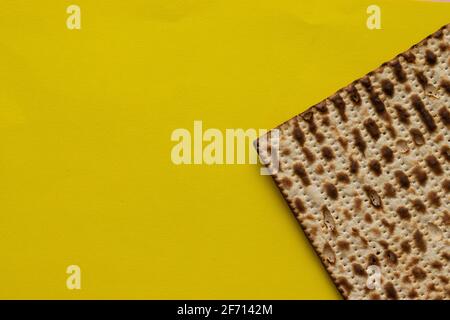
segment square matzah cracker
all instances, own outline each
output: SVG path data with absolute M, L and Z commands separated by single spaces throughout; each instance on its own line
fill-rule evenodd
M 408 50 L 299 115 L 291 119 L 258 140 L 260 156 L 272 173 L 276 183 L 342 295 L 348 299 L 449 299 L 450 244 L 449 237 L 450 214 L 449 203 L 450 181 L 450 82 L 449 58 L 450 29 L 448 24 Z M 377 269 L 381 277 L 378 285 L 371 285 L 371 271 L 376 275 Z M 279 167 L 274 160 L 270 164 L 270 153 L 279 150 Z M 277 131 L 280 139 L 274 139 Z

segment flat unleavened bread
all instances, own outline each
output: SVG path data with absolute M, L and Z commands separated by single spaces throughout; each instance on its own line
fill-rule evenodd
M 291 209 L 343 297 L 347 299 L 450 299 L 450 244 L 449 237 L 450 215 L 450 69 L 450 23 L 398 56 L 258 139 L 258 151 Z

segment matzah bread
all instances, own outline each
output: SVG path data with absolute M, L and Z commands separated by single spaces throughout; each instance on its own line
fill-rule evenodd
M 347 299 L 450 299 L 450 245 L 449 236 L 450 214 L 449 204 L 450 182 L 450 80 L 449 60 L 450 25 L 446 25 L 410 49 L 278 127 L 279 139 L 274 139 L 275 130 L 258 139 L 258 150 L 262 161 L 266 163 L 277 185 L 342 295 Z M 370 269 L 377 266 L 381 276 L 378 286 L 369 285 Z M 275 150 L 279 150 L 278 163 L 271 158 Z

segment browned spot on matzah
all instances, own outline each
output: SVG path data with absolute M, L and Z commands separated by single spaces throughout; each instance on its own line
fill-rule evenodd
M 392 97 L 394 94 L 394 86 L 392 82 L 388 79 L 383 79 L 381 82 L 381 86 L 384 93 L 386 95 L 389 97 Z
M 318 164 L 315 169 L 315 172 L 320 175 L 324 173 L 324 169 L 322 165 L 320 164 Z
M 416 58 L 414 54 L 411 52 L 406 52 L 402 54 L 402 55 L 407 62 L 410 63 L 414 63 Z
M 356 105 L 360 105 L 361 103 L 361 99 L 359 94 L 357 90 L 354 86 L 350 85 L 351 86 L 347 87 L 347 92 L 351 101 Z
M 359 170 L 359 165 L 358 161 L 352 158 L 349 159 L 350 163 L 350 173 L 355 174 L 357 174 Z
M 350 249 L 350 243 L 347 241 L 343 240 L 339 240 L 337 243 L 337 245 L 340 250 L 347 251 Z
M 358 276 L 365 277 L 367 277 L 367 274 L 363 267 L 359 264 L 357 263 L 353 263 L 352 265 L 353 273 Z
M 411 299 L 416 299 L 418 296 L 417 291 L 413 289 L 411 289 L 408 293 L 408 298 Z
M 319 132 L 318 131 L 315 135 L 315 137 L 318 143 L 322 143 L 323 142 L 325 138 L 323 134 Z
M 360 198 L 356 197 L 354 200 L 354 208 L 356 212 L 362 211 L 361 210 L 362 204 L 362 200 Z
M 371 265 L 375 265 L 379 266 L 380 265 L 379 260 L 376 255 L 372 254 L 370 254 L 367 259 L 367 263 L 369 267 Z
M 307 147 L 303 147 L 302 150 L 303 154 L 304 154 L 306 159 L 310 164 L 315 162 L 315 156 Z
M 304 120 L 306 121 L 308 125 L 308 129 L 313 136 L 314 136 L 317 141 L 317 142 L 321 143 L 323 142 L 325 138 L 324 135 L 316 130 L 318 129 L 314 119 L 314 115 L 313 112 L 307 112 L 302 115 Z
M 422 71 L 416 70 L 415 73 L 417 79 L 419 83 L 424 89 L 427 88 L 428 83 L 428 79 L 427 78 Z
M 336 200 L 338 197 L 338 191 L 336 187 L 333 184 L 329 183 L 324 183 L 323 186 L 324 190 L 329 198 L 333 200 Z
M 407 266 L 408 268 L 412 268 L 413 266 L 417 265 L 418 261 L 419 263 L 419 258 L 415 257 L 412 257 L 410 261 Z
M 373 88 L 372 89 L 372 84 L 370 78 L 366 76 L 360 79 L 361 86 L 362 85 L 366 91 L 370 93 L 371 92 Z
M 441 262 L 437 261 L 434 261 L 431 263 L 431 267 L 438 270 L 441 270 L 443 266 Z
M 433 132 L 435 131 L 437 127 L 435 123 L 433 118 L 426 108 L 424 104 L 418 95 L 412 95 L 411 98 L 412 105 L 413 107 L 419 115 L 420 118 L 428 130 L 428 131 Z
M 428 65 L 434 66 L 436 64 L 437 60 L 437 58 L 435 54 L 430 50 L 426 50 L 425 55 L 425 59 Z
M 442 258 L 448 261 L 450 261 L 450 254 L 449 254 L 445 252 L 443 252 L 441 256 L 442 256 Z
M 412 200 L 412 205 L 415 210 L 420 213 L 425 213 L 426 209 L 426 208 L 423 202 L 419 199 L 416 199 Z
M 394 154 L 392 150 L 387 146 L 383 146 L 381 149 L 381 155 L 385 162 L 388 163 L 392 163 L 394 159 Z
M 307 173 L 305 169 L 302 164 L 298 163 L 296 163 L 293 168 L 294 169 L 294 173 L 301 179 L 303 185 L 305 186 L 309 186 L 311 183 Z
M 447 162 L 450 162 L 450 147 L 447 146 L 443 146 L 441 149 L 441 154 Z
M 347 183 L 350 183 L 350 180 L 348 175 L 344 172 L 339 172 L 336 174 L 336 178 L 337 182 L 349 184 Z
M 410 93 L 412 89 L 410 85 L 409 84 L 405 84 L 404 87 L 405 91 L 408 93 Z
M 438 112 L 439 115 L 443 124 L 446 126 L 450 126 L 450 113 L 446 107 L 441 107 Z
M 315 105 L 315 109 L 321 113 L 324 114 L 328 113 L 328 110 L 325 102 L 323 101 Z
M 438 39 L 442 39 L 444 35 L 442 29 L 444 28 L 442 28 L 440 29 L 433 34 L 432 37 Z
M 294 202 L 295 206 L 299 212 L 304 213 L 306 212 L 306 207 L 304 205 L 303 201 L 299 198 L 295 198 Z
M 400 206 L 402 207 L 397 208 L 396 212 L 399 217 L 404 220 L 410 220 L 411 216 L 408 209 L 406 207 Z
M 397 136 L 396 130 L 395 129 L 392 125 L 388 124 L 387 126 L 386 124 L 386 129 L 392 139 L 395 139 Z
M 407 78 L 406 79 L 406 75 L 399 61 L 395 60 L 391 62 L 391 67 L 394 74 L 397 80 L 401 83 L 405 82 Z
M 410 186 L 410 182 L 407 175 L 402 171 L 401 170 L 397 170 L 394 174 L 398 184 L 399 184 L 401 188 L 408 189 Z
M 359 129 L 356 128 L 352 130 L 353 138 L 354 136 L 354 141 L 355 145 L 362 154 L 364 155 L 367 145 L 362 136 L 359 130 Z
M 332 161 L 330 160 L 334 159 L 334 153 L 332 149 L 330 147 L 326 146 L 322 148 L 321 151 L 323 158 L 327 161 Z
M 386 111 L 385 105 L 376 92 L 371 92 L 369 96 L 369 99 L 375 111 L 381 118 L 385 120 L 389 120 L 389 117 Z
M 385 183 L 384 186 L 384 195 L 387 197 L 392 198 L 396 196 L 396 192 L 394 187 L 389 183 Z
M 412 270 L 412 274 L 413 276 L 416 280 L 421 281 L 425 279 L 426 278 L 426 274 L 424 270 L 419 267 L 414 267 Z
M 388 249 L 389 245 L 387 241 L 383 240 L 381 240 L 377 242 L 385 249 Z
M 281 181 L 282 185 L 287 189 L 290 189 L 291 188 L 293 184 L 292 179 L 291 181 L 288 177 L 284 177 Z
M 380 296 L 378 293 L 371 293 L 369 298 L 372 300 L 380 300 L 381 297 Z
M 442 220 L 443 224 L 447 226 L 448 225 L 450 225 L 450 216 L 449 214 L 445 212 L 443 215 Z
M 338 140 L 339 144 L 341 145 L 344 150 L 347 150 L 348 143 L 347 139 L 343 137 L 339 137 Z
M 420 167 L 417 166 L 413 168 L 412 172 L 415 178 L 419 184 L 423 186 L 426 184 L 427 180 L 427 175 L 425 171 L 420 168 Z
M 348 119 L 345 112 L 346 107 L 345 103 L 340 95 L 336 95 L 330 98 L 330 100 L 331 100 L 338 111 L 339 114 L 342 120 L 342 121 L 346 122 Z
M 380 163 L 376 160 L 371 160 L 369 163 L 369 167 L 370 171 L 374 173 L 376 176 L 380 176 L 382 173 L 382 169 Z
M 389 263 L 395 265 L 397 264 L 398 260 L 397 256 L 394 252 L 390 250 L 386 250 L 385 253 L 385 257 L 388 262 Z
M 443 172 L 442 168 L 439 162 L 436 157 L 432 155 L 428 155 L 425 159 L 426 163 L 433 173 L 437 175 L 441 175 Z
M 416 128 L 412 128 L 410 131 L 410 134 L 414 143 L 418 146 L 420 146 L 424 144 L 425 142 L 425 140 L 420 130 Z
M 430 191 L 427 196 L 428 199 L 431 205 L 435 207 L 439 207 L 441 204 L 440 198 L 436 192 L 432 191 Z
M 350 210 L 345 209 L 344 211 L 343 209 L 343 214 L 346 219 L 349 220 L 351 219 L 351 215 L 349 211 Z
M 347 296 L 350 294 L 353 289 L 353 285 L 351 285 L 347 279 L 343 277 L 341 277 L 337 279 L 337 284 L 342 287 L 342 288 Z
M 310 235 L 314 237 L 317 235 L 318 227 L 316 226 L 312 226 L 310 231 Z
M 375 141 L 379 139 L 380 137 L 380 131 L 378 126 L 374 120 L 370 118 L 369 118 L 363 122 L 366 129 L 369 134 Z
M 307 122 L 309 131 L 313 134 L 313 135 L 317 133 L 317 126 L 314 120 L 314 116 L 313 112 L 307 112 L 303 114 L 303 119 Z
M 392 300 L 396 300 L 398 299 L 398 295 L 396 290 L 394 286 L 391 282 L 387 282 L 384 286 L 384 288 L 387 298 Z
M 393 233 L 395 229 L 395 224 L 393 223 L 388 222 L 387 220 L 383 218 L 381 221 L 382 225 L 387 228 L 390 234 L 394 234 Z
M 447 179 L 443 181 L 442 183 L 442 187 L 448 194 L 450 191 L 450 180 Z
M 442 82 L 440 83 L 441 87 L 445 90 L 446 93 L 450 95 L 450 81 L 445 79 L 440 81 Z
M 427 248 L 426 242 L 423 237 L 423 234 L 418 230 L 416 230 L 413 235 L 415 245 L 418 249 L 418 250 L 422 252 L 426 252 Z
M 330 126 L 330 120 L 328 116 L 324 116 L 322 119 L 322 125 L 325 126 Z
M 305 141 L 305 136 L 301 128 L 297 125 L 295 125 L 293 131 L 293 135 L 296 141 L 302 146 L 304 145 Z
M 398 118 L 400 122 L 406 125 L 409 125 L 410 123 L 410 115 L 408 111 L 400 105 L 396 104 L 394 107 L 397 113 Z
M 406 254 L 410 253 L 411 249 L 409 242 L 406 240 L 404 240 L 401 244 L 401 248 L 403 252 L 408 253 Z

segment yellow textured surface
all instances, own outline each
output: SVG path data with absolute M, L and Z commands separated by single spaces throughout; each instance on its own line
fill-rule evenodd
M 177 128 L 192 128 L 194 120 L 202 120 L 205 128 L 272 128 L 327 96 L 410 46 L 449 21 L 450 4 L 407 1 L 376 1 L 381 8 L 382 30 L 367 30 L 366 23 L 368 1 L 226 0 L 30 1 L 1 0 L 0 9 L 0 298 L 135 298 L 186 299 L 241 298 L 265 299 L 339 298 L 338 294 L 270 178 L 261 176 L 257 165 L 175 166 L 170 160 L 170 133 Z M 66 289 L 66 266 L 78 264 L 82 271 L 82 290 Z M 82 30 L 66 29 L 66 7 L 73 3 L 81 7 Z

